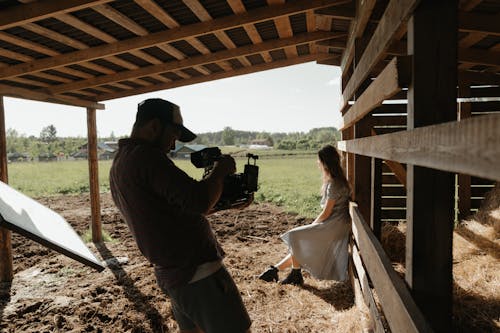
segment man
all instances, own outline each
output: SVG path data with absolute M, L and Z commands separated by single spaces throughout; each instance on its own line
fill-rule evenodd
M 235 163 L 232 157 L 224 155 L 216 162 L 210 176 L 198 182 L 174 165 L 166 154 L 175 147 L 175 139 L 187 143 L 197 136 L 184 127 L 179 106 L 161 99 L 147 99 L 139 104 L 131 137 L 119 141 L 119 148 L 110 171 L 110 183 L 113 200 L 121 212 L 142 253 L 154 266 L 156 278 L 161 289 L 170 297 L 174 316 L 182 332 L 227 333 L 249 332 L 251 322 L 236 285 L 222 263 L 224 253 L 216 239 L 206 217 L 218 200 L 223 190 L 223 180 L 227 175 L 235 172 Z

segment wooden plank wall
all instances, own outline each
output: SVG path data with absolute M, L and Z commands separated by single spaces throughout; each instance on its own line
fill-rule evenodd
M 375 6 L 359 7 L 364 1 L 358 1 L 356 14 L 351 29 L 358 29 L 358 34 L 350 33 L 348 44 L 341 61 L 344 104 L 341 109 L 344 120 L 342 129 L 343 141 L 338 146 L 347 156 L 347 174 L 353 187 L 354 199 L 358 205 L 353 216 L 353 229 L 356 241 L 351 246 L 353 273 L 357 286 L 355 290 L 371 293 L 363 282 L 367 275 L 374 283 L 376 294 L 391 331 L 426 331 L 447 332 L 451 331 L 452 287 L 452 241 L 455 212 L 457 182 L 459 178 L 461 196 L 471 198 L 469 208 L 476 207 L 485 191 L 491 189 L 492 183 L 500 180 L 500 117 L 498 101 L 472 99 L 462 100 L 457 98 L 499 97 L 498 82 L 483 82 L 482 78 L 499 79 L 494 75 L 473 75 L 460 73 L 460 92 L 456 89 L 458 81 L 457 20 L 458 1 L 437 2 L 432 0 L 410 1 L 392 1 L 388 2 L 375 30 L 359 28 Z M 417 312 L 410 310 L 412 302 L 395 304 L 391 298 L 399 298 L 390 289 L 402 283 L 399 277 L 395 279 L 392 268 L 383 269 L 374 262 L 384 262 L 385 254 L 377 247 L 382 222 L 406 220 L 407 226 L 406 261 L 404 283 L 417 307 Z M 388 56 L 391 45 L 398 44 L 406 36 L 407 52 L 394 57 Z M 402 318 L 414 323 L 421 314 L 426 322 L 421 328 L 405 327 Z M 380 331 L 380 325 L 376 323 L 378 316 L 374 315 L 374 330 Z M 371 312 L 369 295 L 365 295 L 366 304 Z M 410 56 L 409 66 L 405 66 L 405 58 Z M 461 200 L 461 209 L 467 206 L 465 200 Z M 377 285 L 374 281 L 385 275 Z M 360 227 L 367 233 L 359 233 Z

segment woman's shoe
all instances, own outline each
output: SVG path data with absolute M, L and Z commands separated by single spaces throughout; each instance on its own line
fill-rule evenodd
M 288 276 L 279 283 L 283 284 L 302 285 L 304 282 L 303 277 L 301 273 L 301 269 L 300 268 L 298 269 L 292 269 Z
M 267 282 L 278 281 L 278 270 L 276 267 L 272 266 L 269 267 L 271 268 L 269 268 L 261 274 L 259 275 L 259 279 L 263 280 Z

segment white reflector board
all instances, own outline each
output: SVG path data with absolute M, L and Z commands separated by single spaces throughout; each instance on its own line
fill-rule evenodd
M 45 246 L 55 250 L 71 258 L 100 271 L 104 269 L 100 262 L 94 255 L 66 220 L 62 216 L 43 205 L 12 188 L 6 184 L 0 181 L 0 226 L 4 227 L 27 237 Z

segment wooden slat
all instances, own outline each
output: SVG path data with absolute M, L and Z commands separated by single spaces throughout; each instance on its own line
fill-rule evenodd
M 313 32 L 299 35 L 286 39 L 268 41 L 255 45 L 244 46 L 236 49 L 225 50 L 210 54 L 197 56 L 177 61 L 172 61 L 159 65 L 146 67 L 131 71 L 125 71 L 117 73 L 111 76 L 103 76 L 92 78 L 88 80 L 65 84 L 56 86 L 49 89 L 53 93 L 58 93 L 66 91 L 78 90 L 86 87 L 90 87 L 134 78 L 147 76 L 153 74 L 162 73 L 173 70 L 177 70 L 206 64 L 214 62 L 219 62 L 233 58 L 245 56 L 265 51 L 282 48 L 288 45 L 292 45 L 301 44 L 317 40 L 325 39 L 330 37 L 335 33 L 321 32 Z
M 500 75 L 498 74 L 485 72 L 469 71 L 459 71 L 458 76 L 459 82 L 465 82 L 471 84 L 483 84 L 500 85 Z
M 0 30 L 4 30 L 14 26 L 36 21 L 44 19 L 60 13 L 65 13 L 79 10 L 111 1 L 112 0 L 74 0 L 56 1 L 44 0 L 12 7 L 2 10 L 2 14 L 0 17 Z
M 458 57 L 460 62 L 473 64 L 478 65 L 500 66 L 500 52 L 491 50 L 484 50 L 469 48 L 466 49 L 462 48 L 457 51 L 459 52 Z
M 94 243 L 102 242 L 102 232 L 100 206 L 100 197 L 98 175 L 98 164 L 97 143 L 96 108 L 87 108 L 87 124 L 88 136 L 87 149 L 88 155 L 89 177 L 89 181 L 91 208 L 91 216 L 92 222 L 91 226 L 92 234 L 92 239 Z
M 281 5 L 273 6 L 272 11 L 267 7 L 260 8 L 240 14 L 190 25 L 133 38 L 109 44 L 94 47 L 90 49 L 81 50 L 57 56 L 47 59 L 42 59 L 28 63 L 24 63 L 0 69 L 0 78 L 5 78 L 68 65 L 122 53 L 166 43 L 172 42 L 190 37 L 194 37 L 205 34 L 210 31 L 213 32 L 232 28 L 247 24 L 265 21 L 278 16 L 292 15 L 314 9 L 321 8 L 337 4 L 347 2 L 344 0 L 301 0 Z
M 372 291 L 369 285 L 368 278 L 363 265 L 357 246 L 355 244 L 351 247 L 352 253 L 352 257 L 355 268 L 359 279 L 363 294 L 366 305 L 367 305 L 371 315 L 371 319 L 374 324 L 374 332 L 381 333 L 385 332 L 385 330 L 377 307 L 374 298 Z
M 460 122 L 452 122 L 418 128 L 406 131 L 366 138 L 337 142 L 340 150 L 352 153 L 421 166 L 452 172 L 467 174 L 494 180 L 500 180 L 500 134 L 500 115 L 486 115 L 464 120 Z
M 346 48 L 342 56 L 341 64 L 341 68 L 343 72 L 350 66 L 354 57 L 354 50 L 355 42 L 356 38 L 360 38 L 365 30 L 366 26 L 374 8 L 376 1 L 374 0 L 358 0 L 356 3 L 356 15 L 354 21 L 352 21 L 349 30 L 349 35 L 347 43 Z
M 61 95 L 56 96 L 39 91 L 35 91 L 26 89 L 13 87 L 1 84 L 0 85 L 0 95 L 12 97 L 21 98 L 39 101 L 48 102 L 67 105 L 87 107 L 92 107 L 98 109 L 104 109 L 104 105 L 96 102 L 78 99 Z
M 382 102 L 399 92 L 402 88 L 407 86 L 410 81 L 410 58 L 406 57 L 399 57 L 393 59 L 376 79 L 370 85 L 344 115 L 343 120 L 344 123 L 341 129 L 349 127 L 382 104 Z
M 372 69 L 378 62 L 386 49 L 390 46 L 393 36 L 398 30 L 401 25 L 406 21 L 419 1 L 415 0 L 391 0 L 387 8 L 361 58 L 352 76 L 343 92 L 344 103 L 347 103 L 354 94 L 358 88 L 365 80 Z
M 382 161 L 379 159 L 371 158 L 371 200 L 370 205 L 371 209 L 370 220 L 370 226 L 373 232 L 377 239 L 381 239 L 381 210 L 382 184 L 383 180 L 382 171 Z
M 184 86 L 204 82 L 235 76 L 247 74 L 270 69 L 279 68 L 302 63 L 313 61 L 317 59 L 318 55 L 313 54 L 313 55 L 300 56 L 293 59 L 275 61 L 271 63 L 265 63 L 249 67 L 245 67 L 225 72 L 211 74 L 210 76 L 194 77 L 187 79 L 174 81 L 170 83 L 160 84 L 150 87 L 138 88 L 112 94 L 106 94 L 97 97 L 101 101 L 125 97 L 138 94 Z
M 403 281 L 394 270 L 390 261 L 379 242 L 373 234 L 366 223 L 363 219 L 356 204 L 351 202 L 350 211 L 353 223 L 352 225 L 353 235 L 359 247 L 364 264 L 375 288 L 381 305 L 392 332 L 432 332 L 432 330 L 415 304 L 406 286 Z

